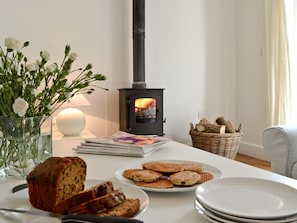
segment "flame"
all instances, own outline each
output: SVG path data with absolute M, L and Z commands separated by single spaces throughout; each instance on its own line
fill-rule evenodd
M 136 99 L 135 102 L 135 112 L 141 111 L 142 110 L 151 109 L 156 107 L 156 100 L 152 98 L 139 98 L 141 99 Z

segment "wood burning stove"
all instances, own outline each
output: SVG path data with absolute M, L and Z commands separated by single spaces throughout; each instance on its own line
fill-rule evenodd
M 145 49 L 144 45 L 145 33 L 145 0 L 133 0 L 133 81 L 132 88 L 127 88 L 119 89 L 120 126 L 120 130 L 123 131 L 135 134 L 149 135 L 153 134 L 158 135 L 164 135 L 163 130 L 163 93 L 164 89 L 153 88 L 155 89 L 146 88 L 145 77 Z
M 120 97 L 120 130 L 123 131 L 135 134 L 152 135 L 150 134 L 160 135 L 164 135 L 163 130 L 163 122 L 164 124 L 163 115 L 163 89 L 147 89 L 149 88 L 141 89 L 126 88 L 124 89 L 119 89 Z

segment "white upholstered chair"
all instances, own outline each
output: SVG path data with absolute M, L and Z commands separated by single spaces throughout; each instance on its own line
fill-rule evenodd
M 267 128 L 263 131 L 263 135 L 262 137 L 263 141 L 263 145 L 266 150 L 271 158 L 271 163 L 272 171 L 279 174 L 293 178 L 297 179 L 297 126 L 286 126 L 288 125 L 283 126 L 274 126 Z

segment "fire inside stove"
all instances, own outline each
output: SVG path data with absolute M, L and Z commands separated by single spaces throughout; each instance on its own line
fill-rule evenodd
M 156 112 L 157 104 L 156 99 L 152 98 L 137 98 L 139 99 L 135 99 L 135 112 L 136 122 L 141 123 L 151 123 L 156 122 L 157 115 Z

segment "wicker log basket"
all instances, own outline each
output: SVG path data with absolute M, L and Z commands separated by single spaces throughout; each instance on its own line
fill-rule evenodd
M 193 147 L 201 149 L 222 156 L 232 159 L 235 159 L 237 154 L 241 139 L 243 135 L 241 129 L 241 123 L 237 130 L 231 128 L 233 128 L 230 122 L 223 123 L 227 125 L 220 125 L 215 122 L 215 124 L 212 124 L 204 119 L 194 126 L 191 122 L 189 134 L 191 135 Z M 201 124 L 207 127 L 202 130 L 199 128 Z M 219 131 L 217 132 L 210 132 L 212 131 Z

